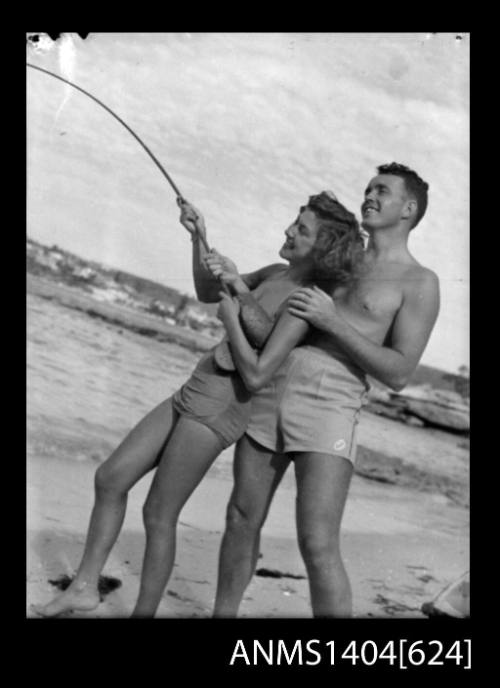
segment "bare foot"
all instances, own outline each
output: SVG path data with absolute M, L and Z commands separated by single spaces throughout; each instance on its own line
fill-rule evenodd
M 90 587 L 85 584 L 79 584 L 72 583 L 67 589 L 46 605 L 31 605 L 33 610 L 40 616 L 45 617 L 54 617 L 70 611 L 89 611 L 96 608 L 100 601 L 100 596 L 96 587 Z

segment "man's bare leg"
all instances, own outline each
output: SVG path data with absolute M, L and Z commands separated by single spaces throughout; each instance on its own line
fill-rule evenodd
M 352 465 L 346 458 L 319 453 L 298 453 L 294 454 L 297 485 L 296 517 L 299 546 L 308 572 L 312 609 L 314 617 L 348 617 L 352 615 L 352 598 L 350 585 L 341 556 L 339 542 L 340 526 L 353 469 Z
M 204 425 L 181 416 L 164 450 L 144 507 L 144 521 L 146 529 L 146 546 L 142 571 L 139 596 L 132 616 L 144 618 L 154 616 L 172 571 L 176 548 L 176 528 L 180 511 L 211 465 L 223 449 L 221 441 L 213 431 Z
M 42 616 L 55 616 L 71 610 L 87 611 L 95 608 L 99 604 L 98 579 L 111 549 L 119 534 L 125 514 L 127 502 L 127 493 L 132 486 L 157 464 L 161 452 L 177 419 L 177 415 L 172 406 L 171 399 L 167 399 L 155 408 L 141 420 L 105 462 L 97 469 L 95 477 L 95 500 L 90 520 L 84 552 L 75 578 L 67 589 L 53 600 L 44 606 L 34 606 L 35 611 Z
M 213 617 L 236 617 L 244 592 L 252 577 L 258 560 L 261 529 L 266 519 L 273 496 L 290 462 L 289 458 L 277 455 L 261 446 L 244 434 L 236 446 L 234 461 L 234 486 L 227 509 L 226 526 L 220 549 L 217 589 Z

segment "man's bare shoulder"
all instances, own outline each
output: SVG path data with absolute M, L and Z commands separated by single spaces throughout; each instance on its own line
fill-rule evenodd
M 403 279 L 411 283 L 417 283 L 430 288 L 438 287 L 439 283 L 439 279 L 436 273 L 432 270 L 415 261 L 415 262 L 406 266 L 406 270 L 404 272 Z
M 413 256 L 409 255 L 403 260 L 374 263 L 372 268 L 368 263 L 368 269 L 365 276 L 369 279 L 377 279 L 391 282 L 396 286 L 405 292 L 409 292 L 416 286 L 422 286 L 428 289 L 439 290 L 439 279 L 435 272 L 420 264 Z
M 406 303 L 416 303 L 427 304 L 430 309 L 439 309 L 440 296 L 439 279 L 436 273 L 432 270 L 417 263 L 417 264 L 409 266 L 403 278 L 403 288 L 404 298 Z

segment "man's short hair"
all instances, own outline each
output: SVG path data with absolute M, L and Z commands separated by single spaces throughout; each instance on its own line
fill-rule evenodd
M 352 278 L 363 257 L 364 245 L 358 222 L 355 216 L 336 200 L 331 192 L 323 192 L 310 197 L 306 208 L 314 212 L 319 221 L 319 226 L 316 241 L 311 254 L 314 262 L 313 279 L 316 283 L 332 282 L 337 285 L 344 283 Z
M 417 200 L 417 211 L 413 225 L 410 229 L 412 229 L 417 225 L 424 215 L 426 211 L 428 202 L 428 190 L 429 186 L 417 173 L 406 166 L 398 163 L 391 163 L 378 166 L 377 170 L 379 174 L 388 174 L 397 176 L 403 179 L 407 192 Z

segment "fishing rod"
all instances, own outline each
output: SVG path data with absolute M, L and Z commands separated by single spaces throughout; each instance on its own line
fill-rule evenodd
M 179 189 L 163 166 L 148 147 L 126 122 L 111 109 L 100 100 L 84 89 L 72 82 L 48 70 L 30 63 L 26 63 L 28 67 L 45 73 L 73 87 L 83 93 L 101 106 L 123 125 L 138 142 L 150 157 L 166 179 L 176 194 L 178 199 L 182 202 L 186 202 Z M 210 253 L 210 249 L 204 235 L 196 227 L 196 231 L 206 251 Z
M 187 202 L 184 198 L 168 173 L 148 147 L 129 125 L 112 110 L 97 98 L 84 89 L 70 81 L 50 71 L 27 62 L 28 67 L 45 73 L 73 87 L 89 97 L 102 107 L 121 123 L 139 143 L 150 157 L 161 172 L 177 195 L 177 199 L 183 203 Z M 235 368 L 230 351 L 226 342 L 222 341 L 216 348 L 215 355 L 215 359 L 217 363 L 223 370 L 230 371 L 234 370 Z M 198 228 L 195 221 L 195 231 L 206 252 L 210 254 L 211 250 L 205 236 Z M 220 280 L 221 287 L 225 293 L 230 294 L 231 293 L 227 284 Z
M 50 71 L 32 64 L 30 63 L 26 63 L 29 67 L 45 73 L 66 83 L 88 96 L 106 110 L 126 128 L 139 143 L 157 166 L 169 183 L 177 195 L 179 197 L 184 200 L 180 191 L 166 170 L 142 140 L 125 121 L 121 118 L 110 108 L 97 98 L 84 89 L 70 81 Z

